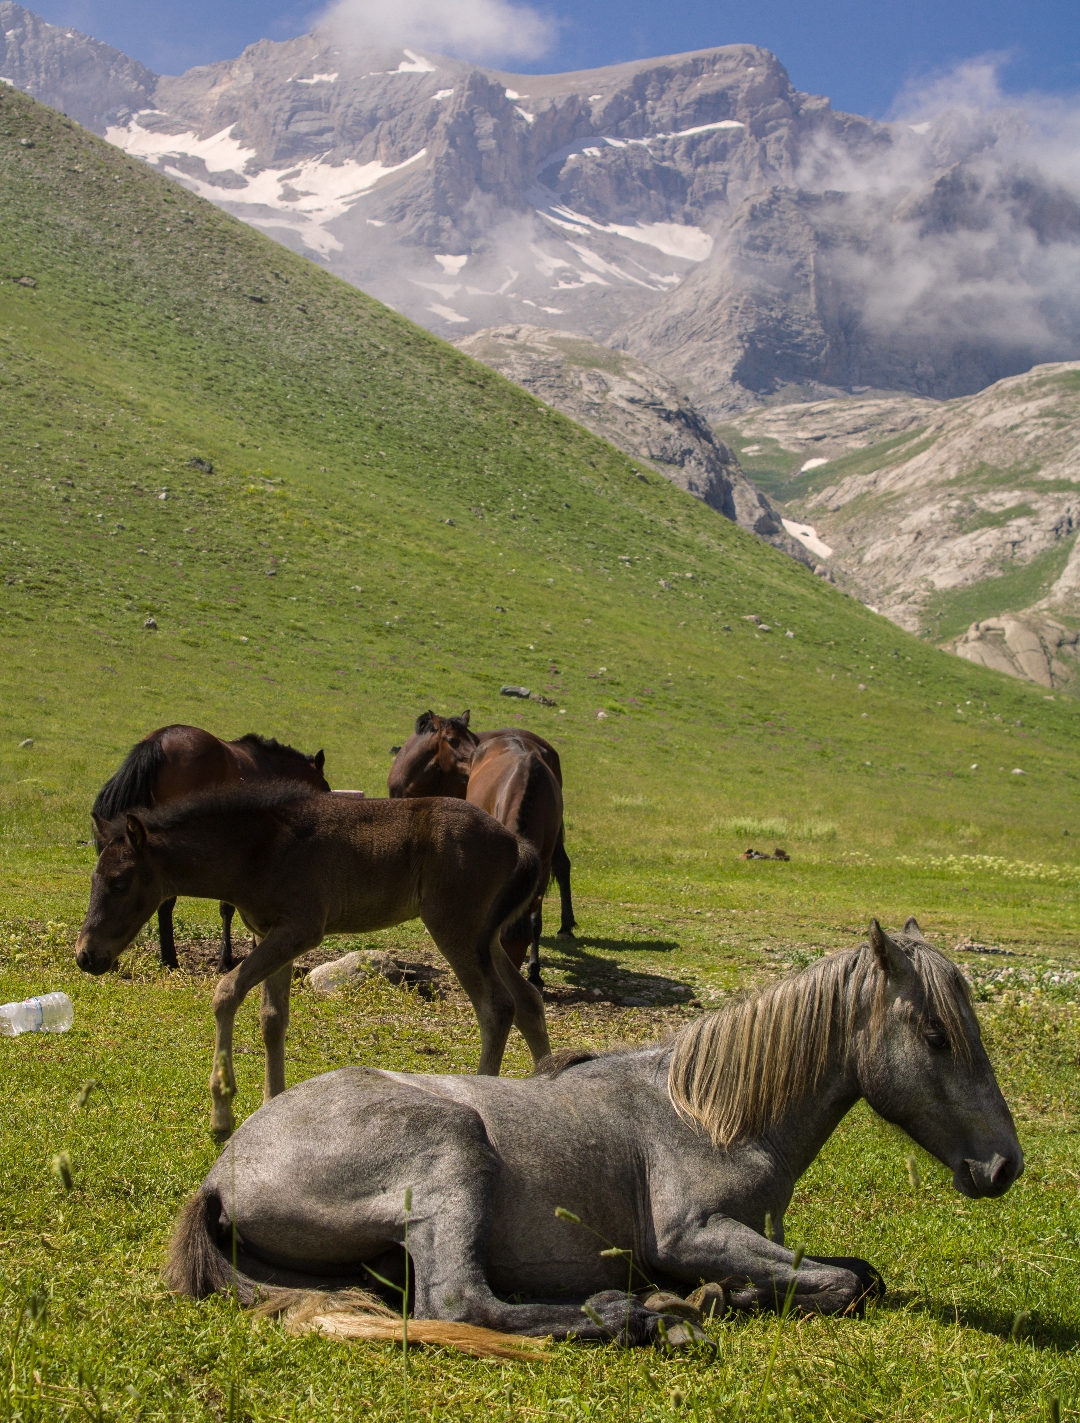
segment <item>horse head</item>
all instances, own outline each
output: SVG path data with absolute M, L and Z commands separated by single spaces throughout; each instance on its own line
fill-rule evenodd
M 162 899 L 160 875 L 155 864 L 145 823 L 135 814 L 130 812 L 111 822 L 94 814 L 95 839 L 102 847 L 92 877 L 90 904 L 75 945 L 75 960 L 82 970 L 97 975 L 109 971 L 158 907 Z
M 411 798 L 421 796 L 449 796 L 464 799 L 473 757 L 480 741 L 469 728 L 470 711 L 466 710 L 459 717 L 442 717 L 429 710 L 417 717 L 414 732 L 397 753 L 388 778 L 388 794 L 394 798 Z
M 908 918 L 903 935 L 891 938 L 874 919 L 869 930 L 874 973 L 863 1029 L 854 1035 L 855 1065 L 861 1089 L 869 1104 L 952 1170 L 954 1187 L 969 1198 L 1001 1196 L 1021 1173 L 1025 1163 L 1012 1118 L 981 1040 L 967 985 L 958 968 L 925 940 L 914 918 Z

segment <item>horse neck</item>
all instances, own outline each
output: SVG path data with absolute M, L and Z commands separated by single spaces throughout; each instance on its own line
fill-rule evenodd
M 792 1183 L 807 1168 L 844 1115 L 862 1094 L 856 1067 L 855 1045 L 868 1010 L 862 981 L 853 981 L 853 963 L 838 957 L 684 1029 L 674 1044 L 669 1079 L 673 1102 L 689 1113 L 718 1142 L 768 1147 L 791 1173 Z
M 318 784 L 318 778 L 311 763 L 301 753 L 283 749 L 274 750 L 261 746 L 244 748 L 250 758 L 250 765 L 260 779 L 290 779 L 312 784 Z
M 851 1060 L 851 1054 L 838 1045 L 830 1054 L 828 1065 L 819 1080 L 775 1118 L 764 1130 L 763 1137 L 767 1146 L 790 1174 L 793 1184 L 807 1170 L 844 1117 L 862 1095 Z
M 152 834 L 153 853 L 164 885 L 170 897 L 174 894 L 232 901 L 233 881 L 242 881 L 250 836 L 247 817 L 216 812 L 195 812 L 182 822 Z M 249 814 L 253 820 L 258 813 L 253 811 Z
M 467 753 L 462 757 L 451 747 L 446 747 L 450 764 L 449 769 L 443 769 L 443 748 L 440 744 L 438 757 L 440 785 L 455 788 L 440 790 L 439 794 L 465 794 L 477 748 L 474 738 L 467 734 L 461 738 Z

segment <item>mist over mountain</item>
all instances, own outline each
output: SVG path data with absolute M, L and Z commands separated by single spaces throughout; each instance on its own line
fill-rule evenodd
M 385 39 L 373 47 L 349 42 L 348 7 L 314 33 L 280 43 L 261 40 L 237 59 L 158 77 L 118 51 L 0 2 L 0 76 L 83 122 L 226 209 L 438 332 L 454 338 L 512 322 L 567 330 L 626 350 L 676 382 L 713 419 L 777 398 L 889 389 L 952 399 L 1040 363 L 1080 357 L 1080 175 L 1075 115 L 1065 107 L 1005 108 L 984 73 L 961 75 L 950 90 L 911 96 L 904 117 L 888 124 L 833 111 L 827 99 L 797 92 L 774 55 L 738 44 L 567 75 L 516 76 Z

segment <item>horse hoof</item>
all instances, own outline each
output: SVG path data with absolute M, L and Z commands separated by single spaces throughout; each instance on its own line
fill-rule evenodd
M 226 1143 L 234 1132 L 234 1124 L 230 1119 L 230 1123 L 226 1126 L 212 1125 L 211 1130 L 213 1138 L 218 1145 L 222 1145 Z
M 572 929 L 560 928 L 556 936 L 557 939 L 571 940 L 575 940 L 576 937 Z
M 655 1342 L 663 1349 L 670 1352 L 680 1351 L 697 1346 L 706 1346 L 711 1353 L 716 1353 L 716 1345 L 698 1325 L 689 1319 L 680 1319 L 672 1320 L 669 1314 L 667 1317 L 659 1316 Z
M 544 988 L 544 981 L 540 973 L 538 972 L 530 972 L 527 976 L 527 980 L 530 984 L 538 989 Z

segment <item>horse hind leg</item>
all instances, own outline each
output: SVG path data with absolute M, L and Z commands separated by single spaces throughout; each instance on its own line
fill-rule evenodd
M 513 1022 L 525 1039 L 535 1066 L 551 1054 L 551 1049 L 542 996 L 532 982 L 526 980 L 511 962 L 496 937 L 492 947 L 492 958 L 500 977 L 512 996 L 514 1008 Z
M 552 872 L 560 889 L 560 900 L 561 918 L 557 938 L 575 938 L 573 931 L 577 923 L 573 909 L 571 891 L 571 863 L 565 849 L 562 833 L 561 832 L 552 859 Z
M 479 927 L 462 924 L 460 920 L 450 918 L 450 906 L 436 902 L 422 909 L 421 917 L 436 945 L 450 966 L 473 1006 L 481 1035 L 481 1050 L 478 1075 L 498 1075 L 510 1030 L 515 1020 L 515 999 L 492 963 L 490 955 L 478 951 Z M 496 935 L 496 947 L 511 973 L 524 985 L 523 980 L 510 964 L 498 943 Z
M 657 1329 L 657 1316 L 648 1312 L 638 1299 L 613 1289 L 591 1297 L 589 1305 L 600 1320 L 600 1326 L 576 1304 L 510 1304 L 496 1297 L 486 1276 L 486 1264 L 498 1173 L 497 1158 L 480 1115 L 472 1109 L 437 1098 L 437 1102 L 410 1101 L 407 1117 L 410 1133 L 429 1132 L 432 1143 L 438 1142 L 437 1154 L 414 1186 L 407 1244 L 414 1276 L 414 1319 L 451 1321 L 532 1337 L 615 1339 L 627 1344 L 647 1343 Z
M 236 962 L 232 951 L 231 932 L 231 924 L 235 911 L 234 906 L 223 901 L 219 905 L 219 910 L 222 922 L 222 935 L 219 956 L 218 968 L 221 973 L 227 972 L 234 968 Z
M 159 943 L 159 955 L 161 964 L 165 967 L 176 970 L 179 966 L 175 946 L 173 919 L 173 910 L 176 903 L 176 896 L 162 902 L 158 909 Z
M 527 978 L 529 983 L 538 989 L 543 988 L 543 981 L 540 970 L 539 943 L 542 935 L 543 919 L 543 906 L 542 901 L 530 916 L 530 931 L 531 931 Z

